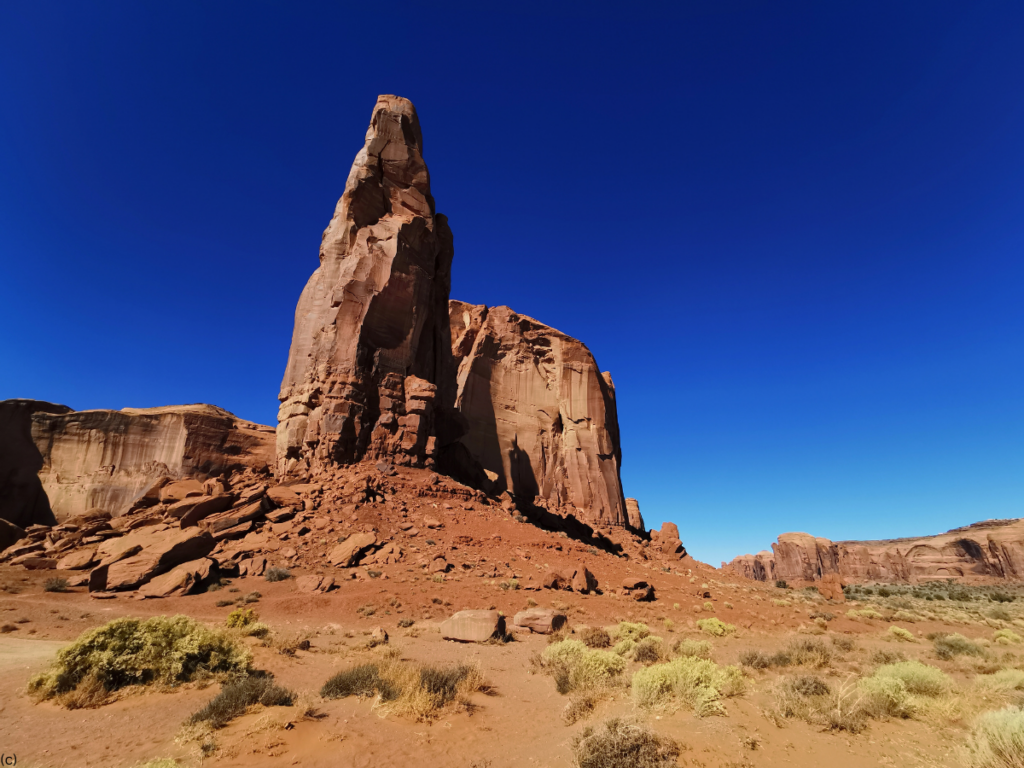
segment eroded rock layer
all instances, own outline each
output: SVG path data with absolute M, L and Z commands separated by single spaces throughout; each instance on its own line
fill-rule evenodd
M 22 414 L 4 421 L 3 445 L 8 445 L 8 439 L 17 440 L 20 448 L 12 453 L 17 462 L 0 453 L 0 478 L 16 475 L 25 483 L 6 482 L 0 496 L 4 501 L 0 516 L 19 525 L 50 524 L 99 508 L 116 517 L 126 512 L 137 499 L 158 482 L 199 476 L 204 478 L 240 468 L 264 468 L 274 460 L 273 429 L 242 420 L 223 410 L 209 405 L 172 406 L 144 409 L 74 411 L 47 403 L 28 410 L 18 401 L 0 402 L 0 414 Z M 35 478 L 42 496 L 9 489 L 28 486 L 29 461 L 34 462 Z
M 830 574 L 836 575 L 845 583 L 883 582 L 912 583 L 943 579 L 972 580 L 1003 579 L 1017 581 L 1024 579 L 1024 519 L 983 521 L 934 536 L 874 541 L 846 541 L 836 542 L 802 533 L 788 533 L 780 535 L 771 552 L 763 551 L 755 555 L 741 555 L 727 565 L 745 577 L 760 581 L 818 581 Z
M 625 526 L 630 523 L 620 482 L 621 457 L 614 388 L 610 375 L 600 371 L 589 349 L 581 342 L 506 307 L 489 308 L 452 300 L 449 305 L 453 356 L 458 367 L 456 407 L 469 428 L 459 442 L 487 473 L 497 492 L 508 490 L 515 498 L 534 500 L 552 510 L 567 511 L 588 524 Z M 638 507 L 633 520 L 640 521 Z
M 453 245 L 445 216 L 435 213 L 417 114 L 408 99 L 381 95 L 375 105 L 363 149 L 357 154 L 333 217 L 323 235 L 317 267 L 299 298 L 287 367 L 281 387 L 277 434 L 277 463 L 279 475 L 318 476 L 331 466 L 371 458 L 387 458 L 402 465 L 431 465 L 439 436 L 445 437 L 445 410 L 455 397 L 447 313 Z

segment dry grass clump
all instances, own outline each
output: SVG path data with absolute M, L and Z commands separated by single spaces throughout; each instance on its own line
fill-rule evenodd
M 915 660 L 911 660 L 880 666 L 871 676 L 876 679 L 895 679 L 903 682 L 908 693 L 926 696 L 938 696 L 949 691 L 952 686 L 952 682 L 948 676 L 940 670 Z
M 571 725 L 581 720 L 588 718 L 595 710 L 600 697 L 592 691 L 585 691 L 583 692 L 576 692 L 572 694 L 562 712 L 562 716 L 563 722 L 567 725 Z
M 773 704 L 765 714 L 779 726 L 784 719 L 800 719 L 814 725 L 822 726 L 830 730 L 839 730 L 856 733 L 865 727 L 866 713 L 860 705 L 864 695 L 859 692 L 852 677 L 834 689 L 820 678 L 812 675 L 783 678 L 771 688 Z
M 808 638 L 801 638 L 789 643 L 783 653 L 793 665 L 805 665 L 820 668 L 827 667 L 832 663 L 833 655 L 832 649 L 821 640 Z
M 938 634 L 929 636 L 933 641 L 935 652 L 940 659 L 949 660 L 959 655 L 982 656 L 986 653 L 981 646 L 960 634 Z
M 667 652 L 663 641 L 660 637 L 650 636 L 637 643 L 632 653 L 632 659 L 637 662 L 647 665 L 662 661 L 667 658 Z
M 886 649 L 880 649 L 873 652 L 870 658 L 871 663 L 878 665 L 892 664 L 897 662 L 906 661 L 906 656 L 902 651 Z
M 699 716 L 725 713 L 721 699 L 739 694 L 743 687 L 743 673 L 738 667 L 732 666 L 721 667 L 710 660 L 691 657 L 682 657 L 666 663 L 654 665 L 635 672 L 632 681 L 632 696 L 635 704 L 646 709 L 662 705 L 675 698 L 687 705 Z
M 113 692 L 134 685 L 175 685 L 215 675 L 249 673 L 252 657 L 226 633 L 209 629 L 187 616 L 159 617 L 144 620 L 129 618 L 116 619 L 98 628 L 85 632 L 71 645 L 60 650 L 51 668 L 31 680 L 28 691 L 41 699 L 57 698 L 58 702 L 69 709 L 98 706 L 108 701 Z
M 999 670 L 991 674 L 978 675 L 974 681 L 976 686 L 989 693 L 1000 695 L 1011 695 L 1024 690 L 1024 671 L 1017 669 L 1008 668 Z
M 250 707 L 261 705 L 266 707 L 275 706 L 291 706 L 296 698 L 295 693 L 276 684 L 272 675 L 258 675 L 252 674 L 230 680 L 223 685 L 221 692 L 201 709 L 191 715 L 185 725 L 196 725 L 206 723 L 215 729 L 224 727 L 231 720 L 246 713 Z
M 1013 645 L 1020 644 L 1022 640 L 1021 636 L 1007 628 L 994 631 L 993 638 L 994 642 L 1001 645 Z
M 701 619 L 696 622 L 697 626 L 701 631 L 716 637 L 721 637 L 731 634 L 736 631 L 736 625 L 728 624 L 715 617 L 706 619 Z
M 895 640 L 903 642 L 916 642 L 916 639 L 912 632 L 902 627 L 896 626 L 890 626 L 888 629 L 888 634 Z
M 277 582 L 286 580 L 292 577 L 289 570 L 285 568 L 276 566 L 267 569 L 264 575 L 265 580 L 269 582 Z
M 771 654 L 756 650 L 744 651 L 740 656 L 740 663 L 744 666 L 760 670 L 768 669 L 774 667 L 785 667 L 793 664 L 793 660 L 790 654 L 785 651 L 781 651 Z
M 607 721 L 602 732 L 588 726 L 572 741 L 573 763 L 576 768 L 668 768 L 676 765 L 680 750 L 675 742 L 658 735 L 644 725 L 615 718 Z
M 488 689 L 478 668 L 470 665 L 437 666 L 433 665 L 414 665 L 401 662 L 394 654 L 378 663 L 365 664 L 338 673 L 330 678 L 321 689 L 321 696 L 334 699 L 350 696 L 376 696 L 376 704 L 385 712 L 412 717 L 418 721 L 433 720 L 451 704 L 457 701 L 468 708 L 470 694 Z
M 614 652 L 587 648 L 581 641 L 569 639 L 548 646 L 541 656 L 541 666 L 553 676 L 559 693 L 565 694 L 579 690 L 590 690 L 603 687 L 613 677 L 621 673 L 625 667 L 625 660 Z
M 600 649 L 612 647 L 612 640 L 610 634 L 604 628 L 596 627 L 584 627 L 578 633 L 581 640 L 587 647 Z
M 962 764 L 967 768 L 1024 768 L 1024 710 L 1018 707 L 1008 707 L 1003 709 L 982 714 L 975 722 L 974 727 L 962 752 Z
M 44 585 L 44 592 L 50 592 L 63 593 L 68 591 L 69 585 L 69 581 L 65 578 L 59 577 L 55 577 L 47 580 Z

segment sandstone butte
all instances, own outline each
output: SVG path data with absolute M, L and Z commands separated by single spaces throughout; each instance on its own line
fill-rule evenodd
M 450 300 L 450 278 L 454 247 L 447 219 L 435 210 L 416 111 L 407 99 L 382 95 L 375 105 L 364 146 L 355 157 L 344 191 L 321 241 L 319 262 L 298 300 L 291 346 L 281 389 L 277 433 L 277 471 L 281 478 L 319 479 L 339 466 L 363 460 L 380 460 L 404 466 L 433 468 L 496 496 L 506 492 L 510 503 L 523 512 L 539 510 L 572 516 L 589 525 L 631 526 L 619 476 L 621 452 L 611 375 L 601 372 L 586 345 L 506 307 L 490 308 Z
M 988 581 L 993 579 L 1024 580 L 1024 519 L 984 521 L 932 536 L 872 541 L 833 541 L 803 533 L 786 533 L 779 536 L 771 551 L 742 555 L 722 565 L 749 579 L 771 582 L 777 580 L 800 582 L 816 582 L 833 575 L 846 584 L 872 582 L 917 583 L 933 580 Z

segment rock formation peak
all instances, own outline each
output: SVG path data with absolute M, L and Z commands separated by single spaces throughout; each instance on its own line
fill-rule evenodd
M 453 253 L 452 236 L 445 217 L 435 213 L 418 119 L 411 101 L 386 94 L 376 101 L 363 147 L 356 155 L 343 193 L 321 241 L 319 265 L 300 296 L 288 362 L 281 389 L 277 447 L 279 473 L 315 473 L 332 464 L 384 456 L 402 464 L 429 465 L 436 450 L 438 430 L 443 430 L 448 403 L 454 403 L 454 370 L 451 365 L 447 306 Z

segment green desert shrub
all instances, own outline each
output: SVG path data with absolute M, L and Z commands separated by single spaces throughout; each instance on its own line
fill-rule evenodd
M 712 647 L 710 642 L 702 640 L 696 640 L 684 638 L 675 643 L 673 647 L 673 651 L 677 656 L 682 657 L 710 658 Z
M 578 690 L 585 690 L 603 685 L 612 677 L 622 672 L 625 667 L 625 660 L 615 652 L 587 648 L 580 640 L 568 639 L 549 645 L 541 656 L 542 664 L 554 677 L 558 691 L 563 694 Z
M 47 580 L 44 585 L 44 591 L 62 593 L 67 592 L 69 587 L 69 581 L 65 578 L 59 577 L 55 577 Z
M 680 749 L 676 743 L 660 736 L 640 723 L 630 722 L 615 718 L 606 722 L 603 730 L 586 727 L 572 742 L 573 764 L 576 768 L 669 768 L 677 765 Z
M 325 682 L 320 691 L 321 696 L 328 699 L 334 699 L 345 698 L 349 696 L 372 696 L 380 694 L 385 701 L 394 698 L 394 691 L 390 690 L 381 680 L 378 664 L 364 664 L 337 673 Z
M 875 671 L 871 677 L 878 679 L 893 679 L 900 680 L 904 685 L 908 693 L 925 696 L 938 696 L 950 690 L 951 684 L 950 677 L 940 670 L 915 660 L 909 660 L 880 666 Z
M 296 698 L 295 693 L 276 684 L 272 675 L 247 675 L 224 682 L 221 692 L 188 719 L 187 725 L 207 723 L 213 728 L 221 728 L 233 719 L 244 714 L 251 707 L 258 705 L 267 706 L 291 706 Z
M 209 629 L 187 616 L 158 617 L 148 619 L 120 618 L 84 633 L 71 645 L 61 649 L 50 669 L 32 679 L 29 685 L 30 692 L 42 699 L 56 698 L 70 708 L 102 704 L 111 692 L 133 685 L 174 685 L 209 676 L 249 672 L 252 656 L 226 633 Z
M 227 627 L 233 629 L 241 629 L 257 622 L 259 617 L 257 612 L 251 608 L 245 608 L 239 607 L 232 611 L 227 617 L 225 622 Z
M 1001 629 L 994 632 L 993 639 L 997 644 L 1003 645 L 1020 644 L 1022 640 L 1021 636 L 1009 629 Z
M 860 706 L 868 716 L 881 719 L 889 717 L 900 718 L 909 717 L 912 711 L 909 693 L 906 685 L 901 679 L 894 677 L 878 677 L 872 676 L 860 680 L 858 687 L 862 697 Z
M 902 627 L 896 626 L 890 626 L 887 633 L 894 639 L 903 642 L 917 642 L 912 632 Z
M 722 667 L 709 660 L 692 657 L 682 657 L 666 663 L 654 665 L 637 671 L 632 679 L 632 698 L 637 707 L 649 708 L 664 704 L 674 697 L 694 710 L 697 715 L 702 716 L 722 713 L 724 709 L 721 699 L 740 693 L 743 685 L 743 674 L 739 668 L 734 666 Z
M 721 637 L 732 633 L 736 631 L 736 625 L 728 624 L 715 617 L 706 619 L 701 619 L 696 622 L 697 626 L 701 631 L 716 637 Z
M 1024 710 L 1018 707 L 1008 707 L 1003 709 L 985 713 L 978 717 L 962 753 L 962 762 L 965 768 L 1024 768 Z
M 630 656 L 637 645 L 636 641 L 629 638 L 626 638 L 616 643 L 612 650 L 613 653 L 622 657 Z
M 940 659 L 948 660 L 960 655 L 982 656 L 985 652 L 981 646 L 960 634 L 942 634 L 934 637 L 933 642 L 935 651 Z

